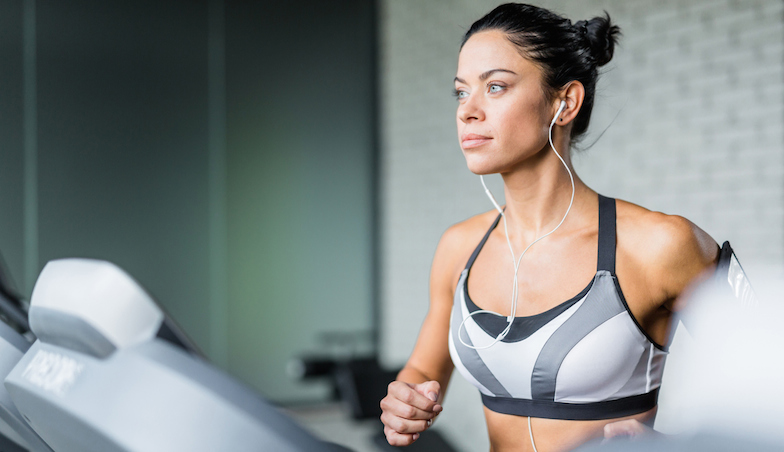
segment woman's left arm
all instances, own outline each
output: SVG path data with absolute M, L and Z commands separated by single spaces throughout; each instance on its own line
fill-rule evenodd
M 688 299 L 689 289 L 713 274 L 719 257 L 720 248 L 715 240 L 708 234 L 690 221 L 680 216 L 667 216 L 669 237 L 663 239 L 663 247 L 667 251 L 662 254 L 661 264 L 657 265 L 659 277 L 658 281 L 667 297 L 663 301 L 663 306 L 670 311 L 677 311 L 682 309 Z
M 674 312 L 683 309 L 688 298 L 689 288 L 713 274 L 718 259 L 720 248 L 712 237 L 693 223 L 683 217 L 650 212 L 649 225 L 652 230 L 647 231 L 645 252 L 640 255 L 646 256 L 645 268 L 649 269 L 648 283 L 654 287 L 652 292 L 659 294 L 658 306 L 670 312 L 670 319 Z M 633 436 L 659 434 L 650 427 L 634 419 L 628 419 L 609 423 L 604 428 L 605 439 L 622 436 Z

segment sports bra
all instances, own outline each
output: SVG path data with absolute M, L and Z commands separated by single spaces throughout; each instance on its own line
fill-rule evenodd
M 614 199 L 599 195 L 599 219 L 597 271 L 592 281 L 578 295 L 538 315 L 515 317 L 510 332 L 500 341 L 487 349 L 472 349 L 462 343 L 480 347 L 493 341 L 508 324 L 506 318 L 481 313 L 466 319 L 470 313 L 480 309 L 470 299 L 466 283 L 472 264 L 500 219 L 499 215 L 469 259 L 456 287 L 450 322 L 449 345 L 450 355 L 458 371 L 481 392 L 483 404 L 490 410 L 506 414 L 556 419 L 589 420 L 616 418 L 644 412 L 656 406 L 667 351 L 646 334 L 632 315 L 622 293 L 615 272 L 616 217 Z

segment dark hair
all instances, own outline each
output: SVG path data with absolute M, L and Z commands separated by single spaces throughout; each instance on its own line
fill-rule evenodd
M 461 48 L 470 37 L 477 32 L 489 30 L 499 30 L 505 32 L 509 40 L 519 48 L 524 57 L 539 65 L 543 71 L 546 94 L 550 97 L 570 82 L 575 80 L 581 82 L 585 89 L 585 97 L 571 132 L 571 139 L 576 139 L 587 130 L 593 105 L 598 72 L 597 68 L 611 61 L 620 30 L 618 26 L 611 24 L 607 11 L 603 17 L 595 17 L 587 21 L 582 20 L 573 24 L 570 20 L 540 7 L 524 4 L 507 3 L 499 6 L 473 24 L 463 37 Z

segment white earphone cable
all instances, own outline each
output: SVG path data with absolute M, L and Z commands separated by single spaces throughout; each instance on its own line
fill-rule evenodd
M 531 417 L 529 415 L 528 417 L 528 426 L 529 434 L 532 446 L 534 452 L 538 452 L 536 447 L 535 444 L 532 431 L 531 421 Z
M 551 148 L 566 169 L 570 179 L 572 191 L 569 205 L 562 219 L 554 229 L 531 242 L 520 255 L 519 258 L 515 258 L 515 253 L 508 232 L 508 227 L 506 217 L 504 211 L 497 202 L 485 183 L 482 176 L 480 174 L 480 180 L 488 197 L 499 212 L 503 220 L 506 239 L 512 256 L 512 260 L 514 268 L 514 278 L 512 290 L 511 310 L 510 314 L 507 318 L 507 327 L 489 344 L 481 347 L 466 343 L 460 333 L 465 326 L 467 320 L 477 314 L 484 313 L 504 317 L 502 314 L 487 310 L 478 310 L 471 313 L 462 321 L 458 328 L 458 332 L 457 336 L 462 344 L 467 347 L 476 350 L 487 349 L 505 338 L 511 329 L 516 313 L 517 303 L 519 291 L 518 274 L 519 267 L 523 257 L 530 248 L 536 243 L 555 232 L 563 223 L 571 210 L 573 204 L 575 193 L 575 186 L 572 172 L 554 146 L 552 139 L 552 130 L 559 116 L 567 104 L 563 100 L 549 127 L 548 137 Z

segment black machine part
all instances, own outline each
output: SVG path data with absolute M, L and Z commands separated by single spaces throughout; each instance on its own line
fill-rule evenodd
M 715 282 L 718 287 L 728 287 L 735 299 L 743 306 L 752 307 L 757 305 L 758 301 L 757 297 L 748 277 L 739 262 L 729 242 L 725 241 L 721 248 L 715 274 Z
M 0 253 L 0 316 L 14 329 L 21 334 L 30 333 L 30 328 L 28 322 L 27 310 L 22 297 L 15 289 L 4 261 Z

